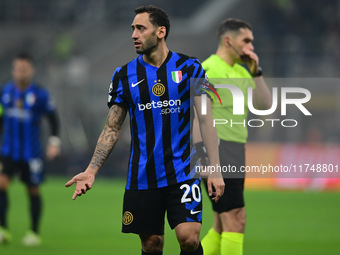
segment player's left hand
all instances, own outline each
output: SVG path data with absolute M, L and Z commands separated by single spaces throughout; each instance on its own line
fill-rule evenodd
M 252 74 L 253 74 L 257 73 L 259 65 L 259 58 L 255 52 L 246 48 L 243 49 L 243 54 L 246 56 L 248 56 L 247 63 L 248 66 L 251 73 Z
M 70 187 L 73 183 L 76 183 L 76 186 L 75 191 L 72 197 L 73 201 L 74 200 L 78 197 L 76 196 L 81 196 L 82 194 L 86 194 L 87 191 L 90 190 L 93 185 L 95 178 L 95 176 L 91 174 L 90 174 L 85 171 L 75 176 L 69 181 L 65 184 L 66 187 Z
M 51 161 L 52 160 L 56 158 L 56 157 L 60 155 L 60 146 L 51 144 L 49 146 L 48 144 L 46 151 L 46 155 L 47 159 Z
M 208 178 L 207 183 L 209 197 L 212 197 L 212 200 L 216 201 L 214 202 L 218 202 L 218 201 L 223 194 L 224 194 L 225 184 L 221 174 L 219 175 L 221 176 L 212 176 Z M 214 186 L 215 191 L 214 193 L 213 188 Z

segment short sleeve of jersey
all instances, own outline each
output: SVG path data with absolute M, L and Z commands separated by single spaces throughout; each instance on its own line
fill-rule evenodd
M 200 62 L 196 59 L 192 59 L 193 63 L 193 70 L 191 78 L 192 78 L 191 83 L 191 92 L 193 96 L 198 96 L 202 95 L 203 92 L 204 94 L 204 84 L 208 84 L 209 83 L 208 78 Z
M 108 102 L 108 107 L 110 108 L 112 105 L 117 104 L 122 104 L 126 106 L 128 105 L 128 102 L 124 93 L 123 86 L 119 73 L 119 72 L 121 69 L 121 67 L 120 67 L 116 69 L 112 77 L 112 78 L 109 89 Z
M 45 114 L 50 114 L 54 112 L 55 112 L 56 108 L 55 101 L 54 99 L 49 92 L 45 88 L 38 86 L 37 85 L 37 90 L 35 90 L 36 95 L 38 98 L 40 107 Z M 29 101 L 34 99 L 29 99 L 32 97 L 30 93 L 27 96 Z

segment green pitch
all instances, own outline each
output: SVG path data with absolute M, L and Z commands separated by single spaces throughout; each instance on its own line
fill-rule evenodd
M 92 190 L 83 196 L 74 201 L 70 200 L 74 189 L 63 188 L 67 178 L 51 178 L 43 186 L 43 196 L 45 205 L 41 230 L 44 245 L 34 248 L 27 248 L 22 246 L 20 242 L 22 237 L 29 226 L 27 201 L 24 187 L 17 181 L 13 183 L 10 192 L 11 205 L 9 216 L 10 227 L 13 237 L 13 241 L 10 245 L 0 246 L 0 255 L 79 255 L 108 254 L 131 255 L 140 254 L 140 245 L 138 237 L 132 234 L 124 234 L 120 232 L 121 227 L 122 199 L 125 180 L 97 179 Z M 245 243 L 245 254 L 258 255 L 277 255 L 296 254 L 301 255 L 340 254 L 340 193 L 260 191 L 246 191 L 247 213 L 247 223 Z M 179 255 L 179 249 L 174 232 L 167 227 L 164 255 Z M 206 233 L 212 223 L 212 213 L 206 196 L 204 196 L 204 210 L 202 234 Z

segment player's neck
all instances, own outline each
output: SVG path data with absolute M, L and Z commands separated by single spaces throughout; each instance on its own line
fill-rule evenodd
M 167 57 L 169 53 L 169 49 L 167 47 L 165 43 L 163 44 L 159 44 L 156 50 L 153 51 L 148 54 L 143 54 L 143 60 L 147 63 L 156 67 L 160 67 Z
M 229 52 L 227 50 L 220 47 L 219 47 L 216 52 L 216 56 L 217 55 L 223 60 L 230 66 L 233 66 L 236 62 Z
M 24 81 L 20 82 L 15 82 L 16 87 L 21 91 L 24 91 L 30 86 L 31 82 L 32 81 Z

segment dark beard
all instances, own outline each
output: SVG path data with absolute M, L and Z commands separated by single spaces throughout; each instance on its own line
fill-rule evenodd
M 154 51 L 157 48 L 158 44 L 157 39 L 154 41 L 152 41 L 152 39 L 150 40 L 145 42 L 144 44 L 146 47 L 144 50 L 143 48 L 138 50 L 137 48 L 136 52 L 138 54 L 145 54 L 147 55 Z
M 145 54 L 147 55 L 154 51 L 155 48 L 157 48 L 157 44 L 153 45 L 149 47 L 146 49 L 144 49 L 136 50 L 136 53 L 141 54 Z

